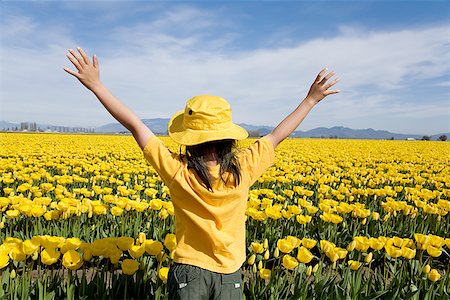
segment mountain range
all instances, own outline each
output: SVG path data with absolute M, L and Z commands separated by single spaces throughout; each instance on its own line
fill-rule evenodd
M 329 128 L 320 127 L 305 131 L 297 130 L 290 136 L 295 137 L 331 138 L 364 139 L 388 139 L 403 140 L 408 138 L 421 139 L 424 135 L 416 134 L 410 134 L 394 133 L 383 130 L 376 130 L 371 128 L 365 129 L 353 129 L 341 126 L 337 126 Z M 167 132 L 169 118 L 154 118 L 152 119 L 141 119 L 154 133 L 165 135 Z M 128 130 L 119 123 L 111 123 L 94 128 L 95 133 L 129 133 Z M 239 124 L 249 132 L 250 136 L 262 136 L 267 134 L 272 131 L 274 127 L 268 126 L 259 126 L 242 123 Z M 20 124 L 0 121 L 0 130 L 5 130 L 17 127 L 20 128 Z M 50 129 L 63 127 L 47 124 L 36 124 L 37 128 L 43 131 Z M 436 134 L 429 136 L 433 140 L 437 140 L 440 136 L 445 135 L 450 139 L 450 132 Z M 64 127 L 70 129 L 65 132 L 72 132 L 71 127 Z

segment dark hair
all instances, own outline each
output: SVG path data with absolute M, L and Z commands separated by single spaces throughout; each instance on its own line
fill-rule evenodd
M 192 146 L 186 146 L 186 156 L 188 164 L 188 168 L 195 170 L 195 171 L 202 181 L 206 186 L 208 190 L 212 191 L 211 180 L 211 176 L 204 159 L 204 155 L 213 148 L 217 157 L 218 162 L 220 165 L 220 179 L 226 184 L 228 180 L 224 177 L 225 173 L 230 173 L 233 177 L 235 187 L 241 183 L 241 174 L 239 161 L 237 159 L 236 155 L 237 145 L 236 140 L 220 140 L 216 141 L 208 142 Z

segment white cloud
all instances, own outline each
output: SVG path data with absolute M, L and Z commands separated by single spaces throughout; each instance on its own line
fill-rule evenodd
M 109 42 L 98 47 L 93 41 L 88 50 L 92 55 L 94 51 L 99 55 L 102 78 L 112 91 L 143 118 L 169 117 L 176 111 L 183 108 L 186 100 L 195 94 L 208 93 L 221 95 L 229 100 L 234 111 L 234 119 L 238 122 L 275 125 L 298 104 L 305 95 L 317 72 L 324 66 L 337 70 L 342 80 L 338 85 L 343 93 L 324 99 L 299 128 L 304 130 L 319 126 L 347 125 L 355 128 L 370 127 L 382 116 L 392 131 L 402 127 L 396 126 L 396 118 L 400 117 L 409 123 L 411 133 L 418 129 L 414 119 L 421 118 L 424 111 L 443 121 L 435 125 L 435 130 L 444 131 L 446 111 L 441 108 L 445 100 L 420 104 L 402 97 L 402 90 L 423 80 L 448 75 L 450 56 L 447 42 L 443 37 L 448 35 L 448 28 L 444 26 L 388 31 L 367 30 L 342 27 L 335 37 L 301 41 L 289 47 L 242 50 L 235 43 L 240 32 L 229 23 L 222 24 L 213 11 L 202 10 L 187 6 L 179 6 L 157 17 L 149 18 L 148 22 L 113 28 L 108 32 L 98 33 Z M 18 16 L 2 21 L 2 28 L 10 28 L 7 43 L 1 44 L 1 99 L 5 104 L 2 119 L 13 121 L 31 120 L 71 125 L 101 125 L 113 120 L 76 81 L 61 70 L 70 63 L 64 57 L 66 48 L 76 46 L 77 34 L 54 28 L 43 28 L 39 21 Z M 35 49 L 34 42 L 43 46 Z

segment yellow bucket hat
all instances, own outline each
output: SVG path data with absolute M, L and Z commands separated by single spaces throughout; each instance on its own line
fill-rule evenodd
M 184 111 L 179 111 L 173 116 L 169 122 L 168 128 L 169 136 L 176 142 L 183 145 L 191 146 L 211 141 L 227 139 L 234 139 L 238 140 L 245 139 L 248 135 L 247 131 L 243 128 L 237 125 L 232 122 L 232 113 L 229 103 L 221 97 L 208 95 L 199 95 L 188 100 Z

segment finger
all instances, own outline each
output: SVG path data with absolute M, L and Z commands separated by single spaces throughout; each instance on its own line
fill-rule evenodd
M 334 71 L 333 71 L 331 72 L 325 76 L 324 77 L 320 82 L 320 84 L 325 84 L 326 82 L 327 81 L 333 76 L 337 73 Z
M 81 54 L 81 58 L 82 57 L 84 62 L 88 65 L 90 64 L 89 58 L 88 57 L 81 47 L 77 47 L 78 52 Z
M 64 68 L 64 72 L 65 71 L 70 74 L 78 78 L 79 75 L 80 74 L 67 68 Z
M 70 54 L 77 60 L 79 65 L 81 66 L 85 64 L 84 60 L 79 53 L 76 53 L 73 49 L 69 49 Z
M 96 55 L 94 53 L 93 60 L 93 64 L 95 68 L 98 68 L 99 67 L 99 63 Z
M 334 85 L 341 80 L 339 79 L 341 78 L 337 78 L 335 79 L 331 82 L 325 85 L 324 86 L 324 87 L 326 90 L 333 86 Z
M 77 69 L 79 72 L 82 69 L 81 66 L 76 58 L 72 55 L 70 54 L 72 53 L 67 53 L 66 55 L 67 57 Z
M 321 70 L 317 76 L 315 81 L 318 82 L 320 82 L 322 78 L 325 74 L 328 69 L 326 68 L 325 68 Z
M 333 94 L 339 93 L 341 91 L 339 90 L 328 90 L 324 92 L 324 95 L 327 96 Z

